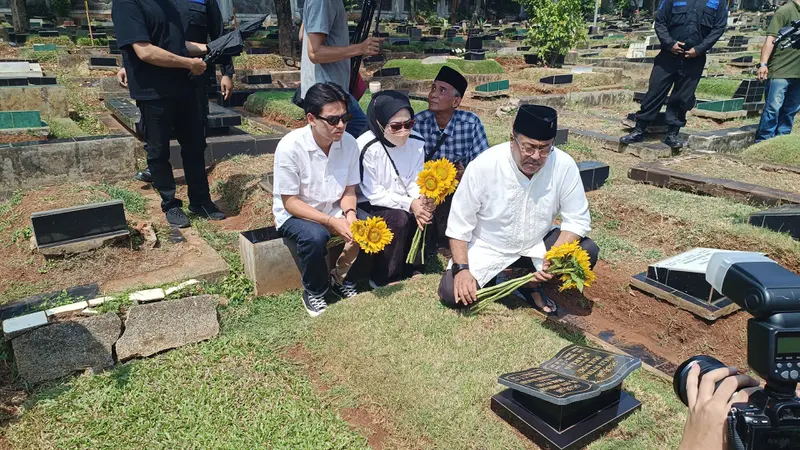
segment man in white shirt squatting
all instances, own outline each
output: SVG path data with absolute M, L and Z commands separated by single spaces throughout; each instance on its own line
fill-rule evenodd
M 536 272 L 532 287 L 519 290 L 538 309 L 548 314 L 556 314 L 557 304 L 542 294 L 541 285 L 554 277 L 546 272 L 550 263 L 544 259 L 545 252 L 553 246 L 576 241 L 589 253 L 592 267 L 596 263 L 599 251 L 597 245 L 586 236 L 591 230 L 588 204 L 577 165 L 570 156 L 552 145 L 557 131 L 557 112 L 548 106 L 525 105 L 520 108 L 514 123 L 510 142 L 497 145 L 484 152 L 469 165 L 454 196 L 447 229 L 452 253 L 451 267 L 444 274 L 439 287 L 439 296 L 446 307 L 463 308 L 477 301 L 476 290 L 486 285 L 507 268 L 528 268 Z M 562 220 L 560 230 L 552 225 L 559 214 Z
M 349 96 L 340 86 L 330 83 L 317 83 L 308 90 L 304 102 L 308 125 L 287 134 L 279 143 L 275 153 L 273 207 L 277 230 L 286 238 L 296 244 L 296 254 L 304 289 L 303 304 L 312 317 L 319 315 L 327 308 L 325 297 L 331 287 L 338 297 L 347 298 L 357 295 L 354 283 L 345 280 L 348 271 L 358 255 L 359 247 L 354 241 L 349 227 L 357 218 L 357 206 L 356 186 L 360 183 L 359 164 L 359 152 L 356 139 L 344 130 L 351 117 L 347 108 Z M 333 272 L 328 272 L 326 262 L 327 244 L 332 235 L 341 236 L 347 242 Z

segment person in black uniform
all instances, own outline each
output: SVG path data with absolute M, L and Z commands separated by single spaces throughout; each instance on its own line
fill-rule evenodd
M 224 34 L 224 22 L 217 0 L 188 0 L 188 24 L 186 30 L 186 37 L 188 41 L 205 43 L 210 40 L 214 40 Z M 207 117 L 209 108 L 208 103 L 208 87 L 216 78 L 215 65 L 209 65 L 204 75 L 193 77 L 193 82 L 196 83 L 196 92 L 198 101 L 204 113 L 203 118 Z M 232 78 L 234 74 L 233 62 L 231 57 L 221 57 L 220 62 L 222 77 L 220 81 L 220 88 L 225 100 L 229 98 L 233 88 Z M 135 178 L 140 181 L 151 183 L 152 177 L 149 167 L 138 173 Z M 127 76 L 124 66 L 117 73 L 118 80 L 122 86 L 127 87 Z
M 655 17 L 655 30 L 661 44 L 661 51 L 655 59 L 649 82 L 648 91 L 636 116 L 636 126 L 632 133 L 621 138 L 620 143 L 629 144 L 643 141 L 647 126 L 655 119 L 666 99 L 671 87 L 672 92 L 667 103 L 666 121 L 669 128 L 664 143 L 673 148 L 681 148 L 682 144 L 679 138 L 679 131 L 686 123 L 686 113 L 695 106 L 695 91 L 701 77 L 706 61 L 706 53 L 717 41 L 726 29 L 728 12 L 726 0 L 662 0 Z
M 169 224 L 176 227 L 186 227 L 191 224 L 181 208 L 183 202 L 175 197 L 176 186 L 170 162 L 170 138 L 173 132 L 180 144 L 186 182 L 188 186 L 189 210 L 194 214 L 212 219 L 221 219 L 225 217 L 211 200 L 205 169 L 204 153 L 206 144 L 203 128 L 203 113 L 196 99 L 195 84 L 189 80 L 190 75 L 202 75 L 207 69 L 204 60 L 190 56 L 200 56 L 207 52 L 206 44 L 186 41 L 187 18 L 189 14 L 186 0 L 115 0 L 112 7 L 112 17 L 119 47 L 122 53 L 131 97 L 136 100 L 140 113 L 148 165 L 152 173 L 153 185 L 161 195 L 161 206 Z

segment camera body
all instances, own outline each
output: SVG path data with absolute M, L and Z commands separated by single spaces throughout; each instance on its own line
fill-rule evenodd
M 729 440 L 736 449 L 800 449 L 800 401 L 794 393 L 800 378 L 800 277 L 762 254 L 719 252 L 712 256 L 707 267 L 706 279 L 714 288 L 754 316 L 748 322 L 748 366 L 766 381 L 765 389 L 754 392 L 746 403 L 733 404 L 728 417 Z M 721 362 L 708 356 L 695 356 L 682 364 L 675 373 L 674 386 L 676 393 L 683 402 L 687 403 L 685 387 L 690 363 L 696 361 L 701 367 L 701 376 L 715 369 L 726 366 Z

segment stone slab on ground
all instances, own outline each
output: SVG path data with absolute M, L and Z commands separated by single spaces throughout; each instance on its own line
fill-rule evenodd
M 219 302 L 218 296 L 203 295 L 176 300 L 134 306 L 127 310 L 124 335 L 116 342 L 117 358 L 121 361 L 139 357 L 146 357 L 163 351 L 206 340 L 218 336 L 219 326 L 216 308 Z
M 724 121 L 727 120 L 731 120 L 737 118 L 742 118 L 747 116 L 748 112 L 744 110 L 723 112 L 719 112 L 700 109 L 694 108 L 689 112 L 694 116 Z
M 26 332 L 31 331 L 36 328 L 46 325 L 48 322 L 47 314 L 43 311 L 38 311 L 33 313 L 7 319 L 2 322 L 2 328 L 6 340 L 9 340 Z
M 626 145 L 619 142 L 620 138 L 592 131 L 572 129 L 571 134 L 572 139 L 591 146 L 599 146 L 603 149 L 620 153 L 625 153 L 634 155 L 646 160 L 655 160 L 661 158 L 668 158 L 672 156 L 672 149 L 661 142 L 645 142 L 636 144 Z
M 35 110 L 40 111 L 43 116 L 54 117 L 68 117 L 67 90 L 65 86 L 59 85 L 31 85 L 29 86 L 23 86 L 5 87 L 0 90 L 0 110 L 5 111 L 16 111 Z
M 160 288 L 155 288 L 157 289 L 152 289 L 134 292 L 130 294 L 129 299 L 136 302 L 140 304 L 145 303 L 152 302 L 164 299 L 166 295 L 164 290 Z
M 189 279 L 194 279 L 212 282 L 220 281 L 229 274 L 229 266 L 206 241 L 193 229 L 184 229 L 181 232 L 186 241 L 176 245 L 189 246 L 192 250 L 192 257 L 183 258 L 180 263 L 152 271 L 148 273 L 111 281 L 103 283 L 101 287 L 104 292 L 121 292 L 147 286 L 155 286 L 176 283 Z M 157 194 L 149 190 L 144 196 L 150 198 L 157 198 Z
M 744 126 L 705 132 L 694 133 L 690 135 L 686 143 L 686 147 L 690 150 L 695 151 L 699 151 L 723 153 L 738 153 L 753 144 L 758 124 Z
M 726 198 L 756 206 L 768 205 L 773 206 L 784 204 L 800 204 L 800 195 L 792 192 L 782 191 L 753 184 L 726 179 L 714 178 L 682 172 L 672 170 L 659 163 L 643 163 L 636 167 L 629 168 L 628 177 L 633 180 L 672 189 Z
M 71 313 L 80 311 L 89 307 L 88 302 L 82 301 L 47 309 L 45 312 L 48 317 L 63 314 Z
M 22 335 L 12 340 L 13 351 L 20 376 L 28 382 L 35 383 L 59 378 L 80 370 L 91 369 L 102 369 L 112 367 L 114 363 L 112 348 L 119 337 L 122 327 L 121 319 L 114 313 L 108 313 L 103 315 L 51 324 Z

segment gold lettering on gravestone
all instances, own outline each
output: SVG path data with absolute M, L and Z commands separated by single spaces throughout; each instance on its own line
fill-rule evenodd
M 600 353 L 591 349 L 579 347 L 575 347 L 567 351 L 556 360 L 550 362 L 547 366 L 548 369 L 562 372 L 572 374 L 577 377 L 593 382 L 601 382 L 611 377 L 614 373 L 618 365 L 615 355 Z
M 553 396 L 562 397 L 579 392 L 583 392 L 587 390 L 587 386 L 583 383 L 577 380 L 573 380 L 563 375 L 543 369 L 536 369 L 522 373 L 516 375 L 509 380 Z

